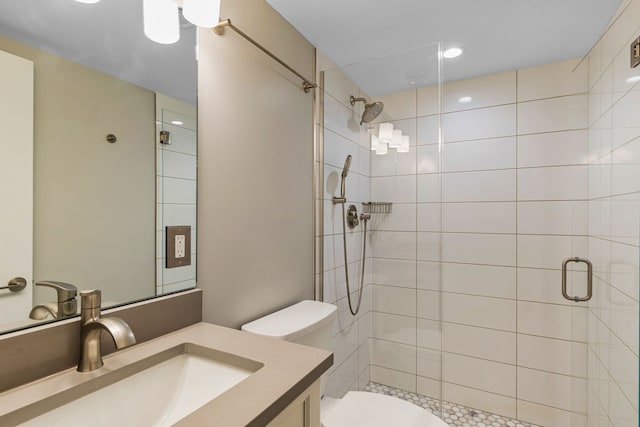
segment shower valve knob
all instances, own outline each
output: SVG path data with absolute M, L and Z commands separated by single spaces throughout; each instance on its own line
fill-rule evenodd
M 359 224 L 359 219 L 357 209 L 355 205 L 350 205 L 347 211 L 347 222 L 348 226 L 352 229 L 358 226 Z

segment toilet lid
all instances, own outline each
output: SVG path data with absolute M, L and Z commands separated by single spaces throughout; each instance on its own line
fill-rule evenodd
M 328 427 L 448 427 L 446 423 L 428 411 L 404 400 L 391 396 L 368 392 L 349 392 L 326 413 L 322 413 L 322 426 Z

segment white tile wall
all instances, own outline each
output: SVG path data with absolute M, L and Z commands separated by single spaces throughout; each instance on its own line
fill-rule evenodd
M 373 264 L 373 283 L 388 286 L 415 287 L 417 274 L 416 269 L 416 260 L 387 259 L 379 258 Z
M 516 137 L 503 137 L 505 138 L 485 139 L 459 142 L 446 144 L 444 148 L 443 163 L 443 172 L 449 172 L 472 171 L 515 168 L 516 164 Z
M 383 114 L 375 121 L 379 122 L 392 120 L 411 119 L 416 118 L 416 99 L 417 95 L 415 90 L 410 90 L 396 93 L 388 94 L 382 97 L 376 98 L 384 103 L 384 107 Z M 432 114 L 438 114 L 437 106 L 436 109 Z
M 576 69 L 580 59 L 572 59 L 566 61 L 529 68 L 518 71 L 518 83 L 517 90 L 519 102 L 583 93 L 587 91 L 588 67 L 579 67 Z
M 399 343 L 416 346 L 416 318 L 402 315 L 389 314 L 373 311 L 371 318 L 371 330 L 372 337 L 389 342 Z
M 413 382 L 415 388 L 416 361 L 417 353 L 416 346 L 382 340 L 373 338 L 371 342 L 371 364 L 407 374 L 414 374 Z M 374 378 L 372 380 L 377 382 Z
M 451 323 L 445 323 L 443 326 L 443 338 L 444 336 L 443 348 L 445 352 L 469 356 L 508 364 L 515 365 L 516 361 L 516 333 Z
M 587 352 L 586 343 L 555 339 L 538 336 L 519 334 L 517 343 L 518 361 L 520 366 L 559 374 L 586 378 L 587 372 Z
M 519 134 L 526 134 L 550 132 L 568 130 L 586 129 L 587 123 L 587 95 L 571 95 L 555 98 L 551 98 L 534 101 L 524 102 L 518 104 L 518 120 L 517 125 Z
M 539 403 L 548 406 L 573 412 L 582 413 L 586 413 L 586 380 L 584 379 L 520 367 L 518 369 L 518 394 L 521 399 L 526 401 Z
M 640 2 L 635 0 L 621 4 L 618 19 L 614 21 L 588 56 L 589 74 L 589 131 L 588 135 L 589 159 L 589 219 L 588 223 L 589 255 L 594 263 L 595 279 L 594 298 L 589 302 L 587 311 L 588 333 L 588 389 L 586 407 L 589 426 L 638 426 L 638 326 L 639 262 L 638 233 L 640 222 L 636 204 L 640 198 L 635 140 L 640 136 L 640 121 L 637 114 L 639 85 L 630 85 L 625 81 L 629 76 L 638 74 L 638 69 L 630 69 L 628 61 L 629 42 L 639 36 Z
M 472 388 L 484 390 L 488 392 L 510 397 L 515 397 L 516 391 L 516 366 L 472 357 L 470 357 L 445 352 L 443 355 L 443 380 L 447 382 Z
M 441 153 L 437 145 L 437 109 L 425 95 L 437 93 L 432 89 L 420 89 L 417 96 L 417 153 L 400 170 L 396 159 L 373 159 L 371 197 L 393 201 L 398 209 L 382 222 L 374 224 L 373 253 L 374 273 L 385 286 L 375 289 L 373 334 L 383 342 L 371 348 L 378 376 L 439 397 L 438 379 L 442 381 L 443 398 L 545 425 L 568 419 L 574 427 L 585 421 L 583 401 L 570 401 L 564 407 L 552 406 L 538 383 L 532 381 L 526 393 L 515 386 L 520 374 L 537 373 L 563 386 L 569 384 L 586 391 L 586 306 L 575 307 L 560 297 L 559 267 L 564 257 L 587 256 L 589 217 L 588 187 L 589 135 L 587 128 L 587 66 L 575 68 L 577 59 L 514 72 L 510 72 L 444 85 L 443 145 Z M 413 329 L 417 327 L 418 364 L 417 379 L 410 380 L 408 367 L 391 366 L 391 360 L 375 356 L 381 350 L 388 358 L 397 345 L 413 346 Z M 578 271 L 569 275 L 570 291 L 580 290 L 586 276 Z M 472 96 L 473 102 L 464 105 L 457 103 L 461 96 Z M 403 111 L 403 121 L 411 124 L 410 108 Z M 392 100 L 414 99 L 405 92 Z M 410 321 L 414 308 L 415 297 L 417 324 Z M 433 355 L 442 349 L 443 363 Z M 437 173 L 442 155 L 442 174 Z M 631 120 L 620 114 L 620 122 Z
M 516 202 L 492 202 L 490 203 L 445 203 L 443 206 L 443 231 L 471 232 L 494 233 L 516 233 Z
M 171 145 L 156 143 L 157 177 L 157 209 L 156 289 L 158 294 L 172 292 L 194 287 L 196 283 L 196 224 L 197 154 L 197 140 L 195 124 L 195 107 L 173 100 L 162 95 L 157 95 L 156 104 L 156 114 L 159 130 L 168 130 L 171 134 Z M 165 267 L 165 227 L 172 225 L 191 226 L 191 265 L 169 269 Z M 178 115 L 183 117 L 184 125 L 178 126 L 165 122 L 163 118 L 171 116 L 174 118 Z
M 517 405 L 517 413 L 520 418 L 530 420 L 530 422 L 548 427 L 564 427 L 568 426 L 575 427 L 587 427 L 587 419 L 586 415 L 576 413 L 548 406 L 537 404 L 522 400 L 518 400 Z
M 487 328 L 512 332 L 516 332 L 516 302 L 512 300 L 507 299 L 448 293 L 443 294 L 443 320 L 447 322 Z
M 332 198 L 340 193 L 340 176 L 347 155 L 352 155 L 350 171 L 346 181 L 346 196 L 349 204 L 354 204 L 361 210 L 360 202 L 370 200 L 371 187 L 370 178 L 372 167 L 366 130 L 358 124 L 363 107 L 359 104 L 353 107 L 349 103 L 350 95 L 368 98 L 344 73 L 337 69 L 324 72 L 324 123 L 317 123 L 323 135 L 322 154 L 323 185 L 315 204 L 321 207 L 323 222 L 321 229 L 323 245 L 322 279 L 325 302 L 336 304 L 338 308 L 338 316 L 331 345 L 335 360 L 328 377 L 326 395 L 333 397 L 342 397 L 348 390 L 361 390 L 370 380 L 371 349 L 370 344 L 371 326 L 374 321 L 371 317 L 371 306 L 380 303 L 380 298 L 372 291 L 374 276 L 371 259 L 367 259 L 361 309 L 355 318 L 348 309 L 342 235 L 342 213 L 340 205 L 334 205 Z M 349 284 L 353 305 L 357 303 L 362 261 L 362 228 L 347 231 L 347 245 Z M 402 310 L 402 297 L 391 292 L 395 298 L 385 307 L 392 312 Z M 382 335 L 400 334 L 396 339 L 402 340 L 404 335 L 390 327 Z M 391 230 L 401 229 L 403 224 L 397 222 L 386 225 Z M 377 274 L 379 285 L 385 285 L 387 279 Z M 389 182 L 389 192 L 396 191 L 395 182 Z M 372 243 L 368 243 L 367 250 L 371 254 Z M 390 287 L 378 286 L 384 290 Z M 372 165 L 375 169 L 381 165 Z M 411 198 L 415 198 L 415 190 Z
M 516 236 L 507 234 L 482 234 L 460 233 L 443 233 L 443 261 L 447 262 L 460 263 L 482 264 L 506 266 L 513 266 L 516 262 Z
M 500 414 L 513 418 L 517 418 L 516 409 L 516 399 L 506 396 L 489 392 L 484 390 L 466 387 L 448 382 L 442 382 L 442 396 L 443 400 L 455 402 L 474 408 L 481 408 L 489 412 Z
M 519 232 L 524 234 L 571 235 L 586 235 L 588 232 L 588 203 L 583 201 L 559 201 L 525 202 L 518 202 L 517 208 L 518 226 Z
M 443 119 L 443 126 L 444 142 L 449 142 L 491 138 L 511 136 L 516 135 L 516 112 L 515 103 L 510 105 L 491 107 L 474 110 L 444 114 Z M 464 122 L 464 127 L 459 124 Z
M 442 379 L 441 360 L 442 356 L 440 350 L 419 347 L 417 354 L 418 361 L 417 368 L 417 372 L 419 376 L 438 381 Z M 438 383 L 438 389 L 441 387 Z
M 435 350 L 439 351 L 442 347 L 441 340 L 442 342 L 442 322 L 434 320 L 422 319 L 417 319 L 417 344 L 419 348 Z
M 519 301 L 517 309 L 518 321 L 518 332 L 527 334 L 571 341 L 586 342 L 586 338 L 587 312 L 586 307 L 573 305 L 569 306 Z
M 444 112 L 447 113 L 456 111 L 483 108 L 500 105 L 516 103 L 516 71 L 509 71 L 466 80 L 449 83 L 444 86 Z M 470 97 L 471 101 L 462 103 L 458 100 L 463 97 Z
M 372 309 L 377 312 L 407 316 L 416 316 L 416 291 L 415 289 L 392 286 L 381 286 L 377 285 L 373 287 L 373 294 Z
M 588 132 L 584 130 L 577 130 L 573 131 L 565 131 L 524 135 L 518 136 L 518 167 L 532 167 L 549 166 L 572 165 L 581 165 L 587 162 L 586 158 L 588 145 Z
M 417 119 L 417 134 L 416 145 L 431 145 L 438 144 L 439 139 L 440 115 L 429 115 L 427 116 L 419 116 Z
M 640 156 L 640 121 L 634 107 L 640 100 L 640 88 L 629 90 L 615 80 L 628 77 L 619 54 L 639 25 L 640 1 L 635 0 L 578 68 L 578 59 L 444 85 L 443 152 L 438 152 L 438 90 L 434 87 L 384 96 L 386 118 L 415 133 L 414 149 L 406 158 L 373 156 L 370 169 L 359 177 L 369 178 L 371 200 L 394 202 L 394 212 L 371 222 L 372 290 L 371 337 L 370 376 L 372 380 L 547 426 L 586 427 L 588 415 L 609 425 L 621 425 L 637 416 L 638 314 L 638 247 L 640 178 L 635 167 Z M 560 262 L 569 256 L 587 256 L 593 259 L 598 290 L 593 304 L 576 304 L 563 299 L 560 295 Z M 332 105 L 329 110 L 348 124 L 326 123 L 342 136 L 349 139 L 349 107 Z M 570 272 L 570 291 L 583 289 L 585 273 Z M 462 106 L 456 100 L 465 94 L 474 100 Z M 617 366 L 636 366 L 627 370 L 613 367 L 613 359 Z M 636 372 L 631 381 L 625 372 Z M 439 174 L 440 155 L 444 171 Z
M 494 170 L 492 171 L 445 173 L 442 178 L 443 202 L 502 201 L 513 201 L 516 197 L 516 170 Z
M 516 268 L 490 265 L 443 263 L 442 270 L 444 291 L 454 293 L 503 298 L 512 299 L 516 299 Z
M 517 184 L 519 200 L 535 200 L 539 201 L 548 200 L 586 200 L 588 196 L 587 193 L 587 180 L 588 166 L 584 165 L 575 165 L 573 166 L 547 167 L 518 169 L 518 179 Z

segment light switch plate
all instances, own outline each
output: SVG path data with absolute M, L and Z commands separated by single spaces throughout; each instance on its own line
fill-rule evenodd
M 166 268 L 173 268 L 191 265 L 191 226 L 166 226 L 166 258 Z

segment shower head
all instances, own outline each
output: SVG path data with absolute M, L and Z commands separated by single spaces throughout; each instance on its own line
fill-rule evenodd
M 379 102 L 374 102 L 370 104 L 365 104 L 365 110 L 363 113 L 360 125 L 364 123 L 368 123 L 372 121 L 377 117 L 378 117 L 383 110 L 384 106 L 382 102 L 378 101 Z
M 378 117 L 383 110 L 384 104 L 379 101 L 371 103 L 367 103 L 367 100 L 364 98 L 355 98 L 354 96 L 350 96 L 350 102 L 353 106 L 356 102 L 363 102 L 365 105 L 360 124 L 361 125 L 364 123 L 368 123 L 372 121 L 377 117 Z

